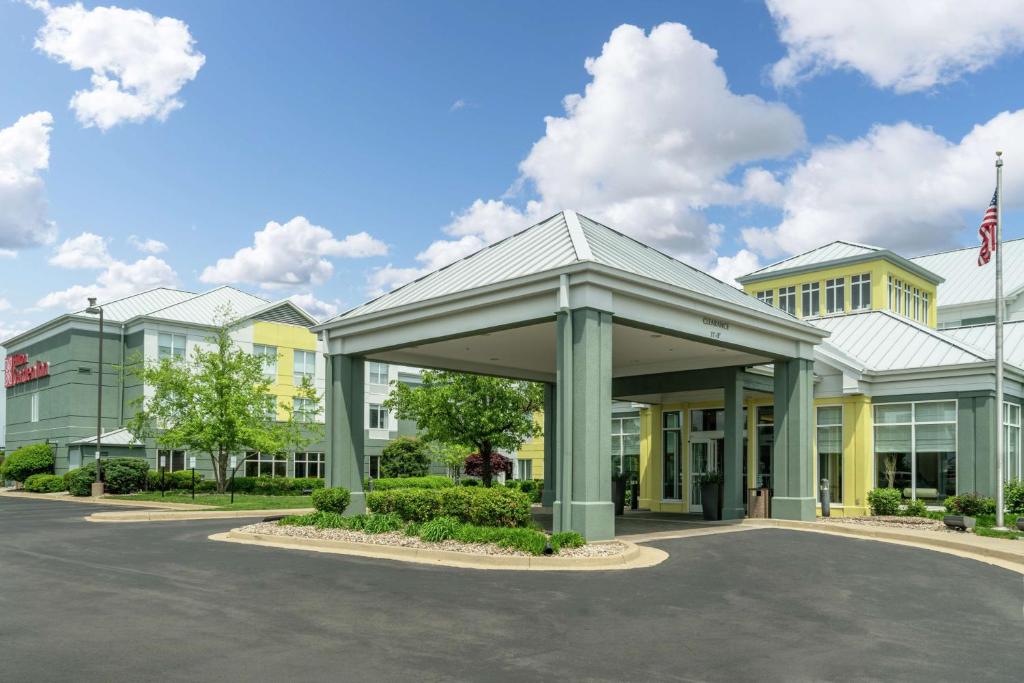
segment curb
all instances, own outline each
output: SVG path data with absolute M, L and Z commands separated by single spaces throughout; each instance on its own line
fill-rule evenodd
M 91 505 L 102 505 L 184 511 L 207 510 L 212 506 L 206 505 L 179 503 L 163 503 L 156 501 L 134 501 L 116 498 L 101 497 L 95 498 L 88 496 L 82 497 L 72 496 L 68 494 L 46 494 L 23 492 L 0 491 L 0 497 L 6 497 L 30 500 L 41 500 L 72 503 Z
M 923 537 L 917 533 L 902 533 L 898 531 L 879 528 L 844 526 L 831 523 L 827 528 L 819 523 L 782 520 L 760 519 L 743 522 L 743 525 L 753 528 L 779 528 L 835 535 L 897 544 L 947 553 L 999 566 L 1019 573 L 1024 574 L 1024 542 L 986 538 L 984 543 L 971 543 L 958 539 L 956 535 L 933 532 L 936 538 Z M 1008 546 L 1000 547 L 1002 543 L 1015 544 L 1015 547 Z
M 543 571 L 590 571 L 635 569 L 655 566 L 667 559 L 668 554 L 663 551 L 626 542 L 627 549 L 622 555 L 614 557 L 575 558 L 480 555 L 453 551 L 370 544 L 346 541 L 302 538 L 241 532 L 237 529 L 209 536 L 210 540 L 297 550 L 302 550 L 399 561 L 438 566 L 488 570 Z
M 275 515 L 296 515 L 311 512 L 313 508 L 300 508 L 298 509 L 240 510 L 181 511 L 172 510 L 117 512 L 99 512 L 88 515 L 85 519 L 91 522 L 114 523 L 152 522 L 163 522 L 197 520 L 253 518 L 264 517 Z

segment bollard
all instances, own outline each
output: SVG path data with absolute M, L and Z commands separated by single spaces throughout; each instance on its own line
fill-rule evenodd
M 830 499 L 829 482 L 827 478 L 822 478 L 820 482 L 820 489 L 819 487 L 822 516 L 824 517 L 830 517 Z

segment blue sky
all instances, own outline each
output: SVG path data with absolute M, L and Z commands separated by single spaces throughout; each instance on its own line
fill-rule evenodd
M 159 283 L 200 291 L 227 282 L 270 298 L 295 297 L 321 317 L 484 245 L 561 208 L 576 208 L 726 279 L 809 246 L 839 238 L 883 244 L 913 255 L 976 242 L 975 229 L 992 190 L 991 154 L 997 145 L 1007 149 L 1007 238 L 1022 236 L 1016 218 L 1024 183 L 1011 177 L 1024 162 L 1024 120 L 1020 91 L 1024 24 L 999 1 L 964 16 L 940 2 L 893 10 L 867 2 L 831 5 L 830 13 L 799 1 L 699 3 L 383 2 L 136 2 L 108 12 L 0 1 L 0 148 L 0 192 L 15 209 L 0 207 L 2 336 L 60 314 L 91 292 L 108 298 Z M 70 105 L 96 73 L 130 96 Z M 162 114 L 131 112 L 176 101 L 182 105 Z M 567 113 L 562 98 L 583 95 L 575 112 Z M 164 243 L 139 250 L 129 237 Z M 5 163 L 17 177 L 3 185 Z

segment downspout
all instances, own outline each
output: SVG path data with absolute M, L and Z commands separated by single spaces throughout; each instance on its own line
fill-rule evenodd
M 124 427 L 124 414 L 125 376 L 124 372 L 125 350 L 125 325 L 123 321 L 120 325 L 120 353 L 119 376 L 119 416 L 118 427 Z

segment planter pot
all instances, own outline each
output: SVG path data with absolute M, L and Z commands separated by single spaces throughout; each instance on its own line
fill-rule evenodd
M 624 513 L 625 502 L 625 498 L 627 482 L 621 479 L 612 479 L 612 500 L 614 508 L 614 513 L 617 517 Z
M 976 526 L 976 518 L 974 517 L 962 515 L 945 515 L 943 519 L 946 526 L 962 531 L 966 531 L 972 529 Z
M 703 519 L 707 521 L 716 521 L 722 519 L 722 505 L 721 486 L 717 483 L 703 483 L 701 486 L 701 500 Z

